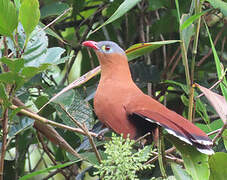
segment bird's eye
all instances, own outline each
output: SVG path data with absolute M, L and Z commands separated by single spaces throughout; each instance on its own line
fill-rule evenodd
M 106 45 L 102 46 L 102 49 L 107 52 L 111 49 L 109 45 Z
M 110 50 L 110 46 L 106 45 L 108 46 L 105 46 L 105 50 L 108 51 Z

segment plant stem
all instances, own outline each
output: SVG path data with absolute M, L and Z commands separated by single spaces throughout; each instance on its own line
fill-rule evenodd
M 0 180 L 3 180 L 4 166 L 4 162 L 5 154 L 7 147 L 7 142 L 8 126 L 8 109 L 5 109 L 3 113 L 2 125 L 3 131 L 2 145 L 1 150 L 0 166 Z
M 162 133 L 162 129 L 160 126 L 158 129 L 159 133 L 158 144 L 158 158 L 160 169 L 163 179 L 166 179 L 167 177 L 167 176 L 164 164 L 164 142 L 163 144 L 164 139 Z
M 192 121 L 193 113 L 193 106 L 194 102 L 193 104 L 194 96 L 194 87 L 193 89 L 192 84 L 194 84 L 194 75 L 195 63 L 195 59 L 197 54 L 198 42 L 200 27 L 201 21 L 201 17 L 197 20 L 196 24 L 196 28 L 194 41 L 193 46 L 192 54 L 191 71 L 191 82 L 190 86 L 189 101 L 189 106 L 188 117 L 189 121 Z M 201 12 L 201 5 L 200 1 L 196 2 L 195 3 L 195 14 L 197 14 Z

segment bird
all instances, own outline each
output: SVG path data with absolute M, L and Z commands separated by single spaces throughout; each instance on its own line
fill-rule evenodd
M 200 129 L 191 122 L 175 112 L 169 109 L 159 102 L 151 97 L 143 93 L 137 86 L 132 79 L 127 57 L 125 52 L 117 43 L 110 41 L 101 41 L 97 42 L 89 40 L 83 42 L 82 46 L 92 48 L 97 56 L 101 67 L 101 76 L 94 98 L 94 111 L 100 121 L 106 126 L 119 134 L 123 134 L 124 139 L 129 135 L 130 139 L 135 139 L 149 132 L 153 132 L 159 126 L 166 130 L 167 133 L 176 137 L 180 140 L 196 148 L 200 152 L 204 154 L 211 155 L 215 152 L 211 149 L 213 144 L 211 140 L 207 135 L 207 134 Z

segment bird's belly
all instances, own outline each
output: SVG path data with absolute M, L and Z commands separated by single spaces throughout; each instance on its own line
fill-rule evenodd
M 117 133 L 119 134 L 123 134 L 124 137 L 127 137 L 128 134 L 130 134 L 130 138 L 132 139 L 136 137 L 137 133 L 136 127 L 128 120 L 126 112 L 124 106 L 124 100 L 122 99 L 115 99 L 111 97 L 105 97 L 101 94 L 96 94 L 94 101 L 94 104 L 95 112 L 99 120 L 105 124 L 108 127 L 112 129 Z

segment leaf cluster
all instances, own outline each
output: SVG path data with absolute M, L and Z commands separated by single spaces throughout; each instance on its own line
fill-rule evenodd
M 135 142 L 134 141 L 129 139 L 129 138 L 124 139 L 123 136 L 117 136 L 114 134 L 112 134 L 112 140 L 104 145 L 105 149 L 107 149 L 103 152 L 105 153 L 107 157 L 101 161 L 101 164 L 95 166 L 98 170 L 98 171 L 94 173 L 97 174 L 101 177 L 106 180 L 111 180 L 109 179 L 117 180 L 138 179 L 136 172 L 140 171 L 141 170 L 150 169 L 155 166 L 149 164 L 144 164 L 149 158 L 150 157 L 150 153 L 149 153 L 151 150 L 149 146 L 147 146 L 143 149 L 139 149 L 137 152 L 133 152 L 133 146 Z

